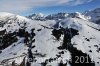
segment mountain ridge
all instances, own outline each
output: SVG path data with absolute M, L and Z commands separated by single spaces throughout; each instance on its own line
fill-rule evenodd
M 96 8 L 97 9 L 89 10 L 89 11 L 85 11 L 86 12 L 80 13 L 80 12 L 74 12 L 74 13 L 64 13 L 64 12 L 56 13 L 56 14 L 50 14 L 50 15 L 44 16 L 42 17 L 42 16 L 40 16 L 38 14 L 37 15 L 35 13 L 33 17 L 32 15 L 27 16 L 29 19 L 32 19 L 32 18 L 37 20 L 46 20 L 46 19 L 49 19 L 49 20 L 58 20 L 58 19 L 65 19 L 65 18 L 70 18 L 71 17 L 71 18 L 80 18 L 85 20 L 88 20 L 94 22 L 94 23 L 99 24 L 100 17 L 99 16 L 100 16 L 100 8 Z M 42 14 L 43 15 L 43 14 Z M 36 15 L 36 16 L 35 16 Z M 38 15 L 38 16 L 37 15 Z

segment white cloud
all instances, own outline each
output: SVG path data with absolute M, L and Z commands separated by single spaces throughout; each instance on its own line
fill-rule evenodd
M 94 0 L 73 0 L 71 1 L 67 4 L 71 4 L 73 6 L 86 3 L 93 1 Z
M 65 5 L 77 5 L 82 4 L 93 1 L 91 0 L 0 0 L 0 11 L 10 12 L 14 13 L 18 13 L 29 10 L 29 9 L 42 6 L 52 6 L 63 5 L 67 4 Z

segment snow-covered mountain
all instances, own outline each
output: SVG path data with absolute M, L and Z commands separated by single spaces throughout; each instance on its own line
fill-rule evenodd
M 74 12 L 76 13 L 61 13 L 51 14 L 46 16 L 41 13 L 37 14 L 34 14 L 27 16 L 28 18 L 34 20 L 34 19 L 37 20 L 42 20 L 40 21 L 47 20 L 58 20 L 67 18 L 71 17 L 69 18 L 78 18 L 86 20 L 86 16 L 85 16 L 82 14 L 78 12 Z
M 46 19 L 53 20 L 64 19 L 69 15 L 66 13 L 56 13 L 58 14 L 53 14 L 46 16 Z
M 98 24 L 100 24 L 100 8 L 96 8 L 96 9 L 84 12 L 84 15 L 89 17 L 89 20 Z
M 3 12 L 1 12 L 0 15 L 0 25 L 1 23 L 0 30 L 0 66 L 26 66 L 24 65 L 29 66 L 100 66 L 100 35 L 99 37 L 100 31 L 100 25 L 98 25 L 89 21 L 90 20 L 85 20 L 84 16 L 77 12 L 69 15 L 67 14 L 63 14 L 64 16 L 64 18 L 59 20 L 50 19 L 42 20 L 44 21 L 33 19 L 32 20 L 28 18 L 12 14 Z M 61 16 L 57 17 L 56 16 L 52 18 L 61 18 L 59 17 Z M 75 15 L 73 17 L 69 16 L 71 15 Z
M 26 17 L 33 20 L 39 20 L 44 21 L 45 19 L 45 15 L 41 13 L 37 13 L 39 14 L 33 14 Z
M 96 9 L 83 12 L 83 13 L 76 12 L 72 13 L 67 13 L 59 12 L 61 13 L 52 14 L 45 16 L 45 15 L 41 13 L 37 14 L 34 14 L 27 16 L 30 20 L 31 19 L 35 20 L 33 19 L 38 20 L 44 21 L 47 20 L 57 20 L 69 18 L 78 18 L 89 21 L 93 22 L 97 24 L 100 24 L 100 8 L 96 8 Z

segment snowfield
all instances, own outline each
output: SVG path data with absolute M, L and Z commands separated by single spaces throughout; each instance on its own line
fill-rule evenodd
M 24 60 L 27 66 L 28 59 L 31 57 L 33 61 L 30 62 L 31 66 L 62 66 L 73 66 L 73 64 L 70 62 L 73 61 L 73 57 L 72 57 L 75 52 L 72 51 L 76 51 L 81 53 L 79 54 L 83 53 L 83 54 L 88 56 L 89 55 L 90 60 L 94 62 L 95 65 L 90 65 L 93 66 L 100 66 L 100 26 L 96 24 L 91 22 L 88 20 L 84 18 L 80 14 L 78 15 L 82 17 L 80 18 L 74 18 L 68 17 L 64 19 L 58 20 L 43 20 L 45 21 L 37 20 L 32 20 L 25 17 L 20 16 L 8 13 L 2 12 L 0 14 L 0 31 L 4 31 L 2 30 L 6 29 L 6 31 L 7 32 L 2 35 L 0 35 L 0 37 L 3 37 L 7 35 L 7 36 L 11 35 L 11 37 L 9 38 L 10 37 L 3 38 L 0 40 L 2 41 L 1 44 L 3 43 L 0 48 L 1 51 L 0 56 L 0 66 L 7 66 L 5 65 L 11 66 L 12 62 L 15 61 L 16 65 L 20 65 Z M 61 30 L 62 33 L 57 34 L 53 35 L 53 32 L 54 30 L 59 31 Z M 69 45 L 65 45 L 64 44 L 65 48 L 60 49 L 57 47 L 63 47 L 64 42 L 66 44 L 67 41 Z M 7 44 L 10 44 L 6 46 L 2 46 L 4 45 L 4 40 L 6 43 L 6 39 L 9 41 Z M 67 36 L 69 35 L 72 37 L 70 38 L 66 38 L 69 40 L 64 40 L 65 36 Z M 15 41 L 9 40 L 8 39 L 11 39 L 13 36 L 14 40 L 16 37 L 16 40 Z M 75 32 L 76 30 L 78 34 L 73 35 Z M 58 36 L 59 40 L 58 41 L 56 36 L 55 38 L 55 35 Z M 77 50 L 72 50 L 75 48 L 77 48 Z M 67 47 L 71 46 L 71 49 Z M 34 31 L 32 34 L 32 30 Z M 74 32 L 72 31 L 73 29 L 74 31 Z M 28 33 L 28 35 L 25 34 Z M 25 59 L 25 60 L 22 59 L 26 58 Z M 85 66 L 90 66 L 88 65 L 87 65 Z M 67 32 L 69 31 L 70 33 Z M 25 40 L 27 41 L 26 43 Z M 77 52 L 76 55 L 78 54 Z M 78 65 L 77 66 L 81 66 L 79 65 Z M 29 39 L 27 40 L 25 39 Z M 84 61 L 83 63 L 85 63 Z M 62 65 L 61 64 L 62 62 Z M 77 65 L 74 65 L 75 66 Z

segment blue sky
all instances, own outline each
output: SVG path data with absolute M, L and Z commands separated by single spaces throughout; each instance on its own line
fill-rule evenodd
M 70 12 L 74 12 L 78 11 L 79 12 L 83 12 L 87 10 L 91 10 L 97 8 L 99 8 L 100 6 L 100 0 L 0 0 L 0 12 L 8 12 L 12 13 L 26 16 L 27 15 L 35 13 L 43 13 L 47 15 L 48 14 L 50 14 L 60 12 L 65 12 L 69 13 Z

